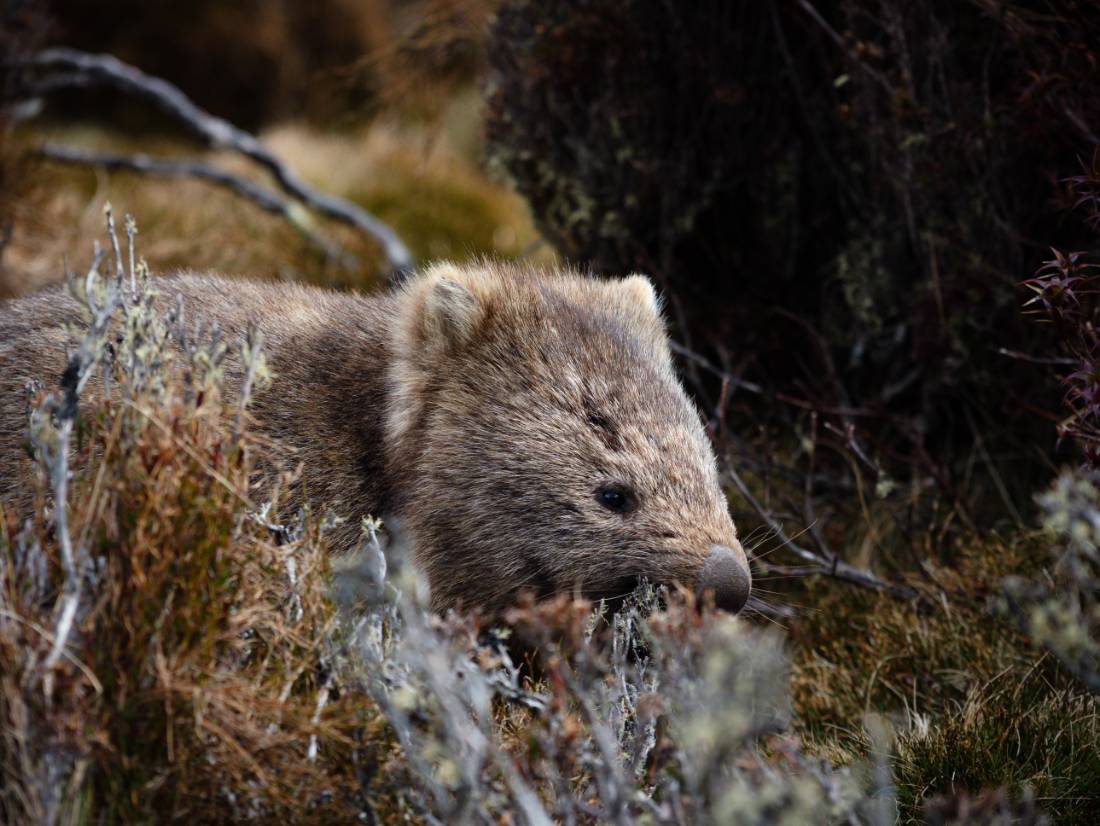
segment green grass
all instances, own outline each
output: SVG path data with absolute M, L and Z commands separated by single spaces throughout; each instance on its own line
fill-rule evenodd
M 963 548 L 957 566 L 931 570 L 937 584 L 924 583 L 920 601 L 908 602 L 827 581 L 808 583 L 794 600 L 810 606 L 809 613 L 791 626 L 796 727 L 810 748 L 839 764 L 866 757 L 870 746 L 865 730 L 867 714 L 881 714 L 893 723 L 896 735 L 894 772 L 902 823 L 921 823 L 925 798 L 1004 787 L 1016 799 L 1029 788 L 1056 823 L 1087 823 L 1100 801 L 1100 704 L 1047 654 L 1020 633 L 1011 618 L 998 610 L 995 596 L 1005 575 L 1034 575 L 1044 560 L 1040 535 L 1025 533 L 1003 539 L 971 542 Z

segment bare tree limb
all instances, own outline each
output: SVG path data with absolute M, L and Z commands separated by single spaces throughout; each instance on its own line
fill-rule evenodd
M 756 561 L 764 570 L 799 575 L 825 575 L 901 598 L 909 599 L 917 596 L 917 592 L 910 588 L 883 581 L 870 572 L 855 567 L 841 560 L 834 554 L 829 558 L 795 544 L 753 495 L 732 464 L 727 462 L 727 474 L 740 493 L 785 547 L 810 564 L 796 569 L 778 569 L 768 563 Z
M 130 155 L 91 152 L 72 147 L 46 143 L 38 149 L 38 154 L 49 161 L 68 165 L 96 167 L 111 170 L 131 171 L 152 176 L 175 178 L 196 178 L 227 189 L 257 205 L 260 209 L 284 218 L 330 258 L 347 261 L 349 255 L 341 246 L 310 229 L 303 221 L 291 202 L 285 200 L 251 181 L 197 160 L 156 158 L 142 153 Z
M 94 86 L 105 86 L 145 99 L 158 107 L 215 148 L 232 150 L 248 158 L 267 170 L 285 192 L 320 213 L 349 225 L 378 242 L 391 268 L 401 274 L 413 268 L 413 258 L 408 248 L 390 227 L 354 203 L 320 192 L 304 183 L 299 177 L 262 145 L 256 137 L 223 119 L 211 115 L 198 107 L 175 85 L 146 73 L 109 55 L 96 55 L 69 48 L 52 48 L 41 51 L 28 61 L 31 67 L 54 72 L 30 87 L 32 93 L 44 94 L 66 88 Z

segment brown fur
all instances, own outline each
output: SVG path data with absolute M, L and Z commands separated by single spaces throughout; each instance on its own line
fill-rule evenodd
M 304 287 L 184 275 L 158 283 L 165 302 L 182 293 L 189 317 L 217 321 L 229 335 L 240 335 L 251 323 L 260 326 L 275 383 L 255 399 L 252 410 L 264 430 L 295 451 L 303 466 L 303 495 L 347 517 L 335 544 L 350 547 L 363 515 L 395 513 L 429 581 L 435 608 L 463 605 L 499 610 L 524 588 L 545 596 L 579 587 L 590 596 L 612 596 L 628 590 L 640 575 L 661 583 L 694 583 L 712 545 L 728 545 L 744 561 L 718 480 L 713 454 L 696 411 L 675 376 L 656 296 L 649 282 L 639 275 L 611 283 L 568 273 L 540 273 L 510 266 L 485 264 L 467 268 L 439 264 L 391 294 L 367 298 Z M 76 303 L 59 290 L 0 305 L 0 499 L 15 499 L 25 487 L 16 469 L 26 435 L 26 381 L 55 384 L 65 364 L 64 322 L 77 320 Z M 631 489 L 636 506 L 626 514 L 609 510 L 597 501 L 597 491 L 609 482 Z

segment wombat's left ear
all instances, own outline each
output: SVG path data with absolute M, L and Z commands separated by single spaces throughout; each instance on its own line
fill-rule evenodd
M 454 265 L 443 263 L 430 268 L 407 288 L 406 297 L 408 331 L 413 339 L 407 343 L 415 348 L 429 348 L 433 359 L 437 348 L 458 345 L 466 341 L 475 331 L 482 315 L 482 307 L 470 284 L 466 273 Z
M 430 334 L 452 343 L 459 343 L 468 339 L 474 333 L 480 313 L 480 309 L 477 299 L 465 285 L 445 272 L 431 278 L 425 298 L 424 310 L 425 316 L 424 320 Z
M 662 316 L 662 302 L 656 291 L 652 282 L 647 276 L 639 274 L 633 274 L 620 281 L 618 286 L 625 292 L 631 305 L 643 310 L 653 315 L 656 319 L 660 320 Z

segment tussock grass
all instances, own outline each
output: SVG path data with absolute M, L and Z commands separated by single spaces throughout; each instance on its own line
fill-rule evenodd
M 268 812 L 305 822 L 315 819 L 342 784 L 358 787 L 352 732 L 372 731 L 372 707 L 347 700 L 326 701 L 336 615 L 326 593 L 327 563 L 321 525 L 309 519 L 277 531 L 258 515 L 251 481 L 263 444 L 248 432 L 246 399 L 223 395 L 225 368 L 249 365 L 258 382 L 263 376 L 262 356 L 253 348 L 198 335 L 153 311 L 149 292 L 133 305 L 126 301 L 103 336 L 73 331 L 94 349 L 84 408 L 75 430 L 67 497 L 59 497 L 58 473 L 66 474 L 62 423 L 51 396 L 41 400 L 31 430 L 35 453 L 55 484 L 42 477 L 32 519 L 23 523 L 14 508 L 0 509 L 0 762 L 6 767 L 0 790 L 0 814 L 5 822 L 64 822 L 247 818 L 249 812 Z M 51 656 L 63 625 L 55 608 L 74 584 L 81 590 L 76 619 L 60 659 Z M 74 546 L 76 582 L 65 571 L 65 542 Z M 315 740 L 327 757 L 323 763 L 306 755 Z M 108 377 L 116 392 L 103 398 L 102 377 Z M 99 312 L 109 299 L 102 286 L 97 292 Z M 281 480 L 265 491 L 276 504 Z M 373 741 L 383 749 L 387 738 L 378 731 Z M 67 526 L 55 517 L 64 508 Z
M 919 823 L 922 800 L 963 790 L 970 792 L 1005 787 L 1017 798 L 1029 792 L 1037 803 L 1060 824 L 1094 824 L 1097 802 L 1100 798 L 1100 755 L 1095 747 L 1100 740 L 1100 711 L 1094 698 L 1070 687 L 1059 689 L 1048 684 L 1038 661 L 1034 670 L 1024 674 L 1007 670 L 969 694 L 960 707 L 903 735 L 899 743 L 896 775 L 904 822 Z

